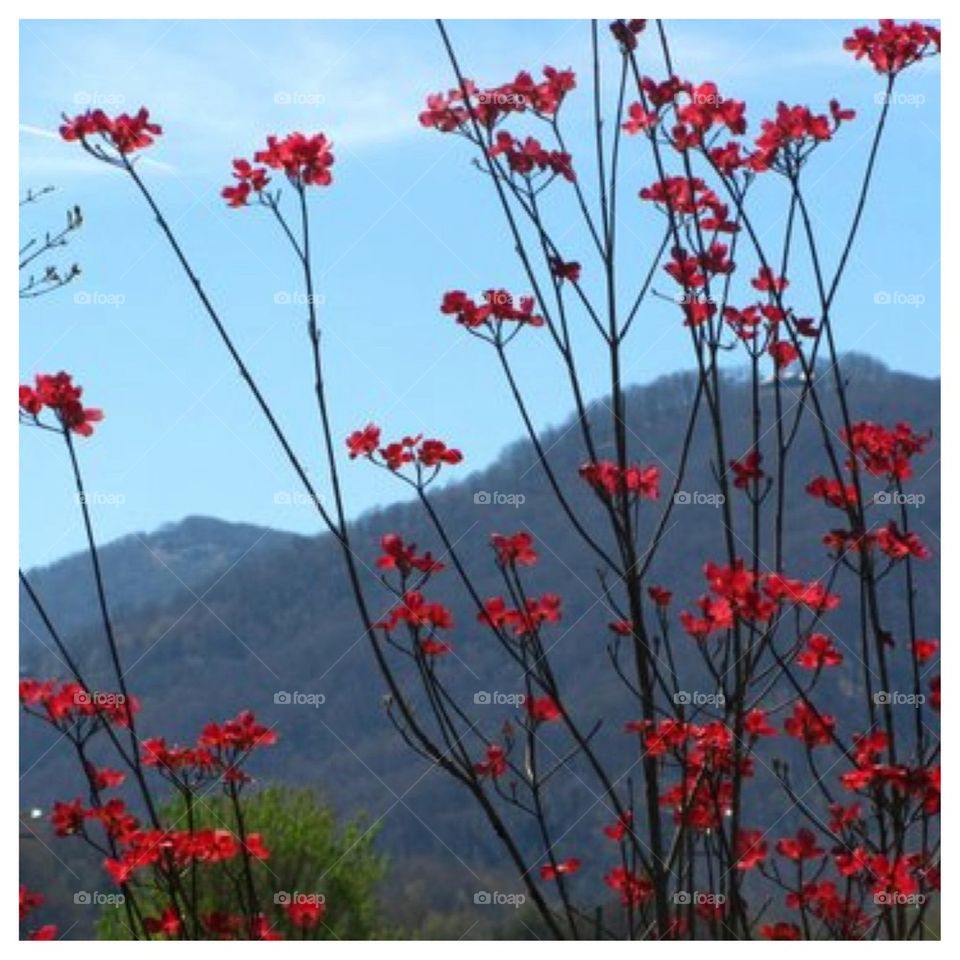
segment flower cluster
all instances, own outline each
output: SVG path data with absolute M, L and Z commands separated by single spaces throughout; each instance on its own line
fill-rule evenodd
M 887 485 L 899 489 L 900 485 L 913 477 L 913 458 L 924 453 L 931 439 L 931 434 L 918 434 L 908 423 L 900 422 L 890 429 L 872 421 L 859 421 L 840 434 L 850 452 L 844 466 L 852 473 L 859 466 L 869 475 L 882 478 Z M 931 553 L 916 533 L 902 529 L 894 519 L 860 533 L 840 528 L 830 530 L 823 538 L 823 543 L 838 555 L 878 549 L 894 562 L 909 557 L 926 560 Z M 857 486 L 851 482 L 840 482 L 821 475 L 815 477 L 807 484 L 806 491 L 810 496 L 823 500 L 826 505 L 851 514 L 855 510 L 858 499 Z M 873 504 L 891 503 L 890 494 L 882 492 L 873 496 Z
M 381 429 L 372 423 L 348 436 L 346 443 L 351 460 L 361 456 L 395 473 L 408 464 L 416 464 L 419 478 L 422 467 L 435 471 L 429 479 L 433 478 L 442 466 L 459 464 L 464 458 L 458 449 L 449 447 L 442 441 L 435 439 L 424 439 L 422 434 L 406 436 L 399 440 L 381 446 Z
M 125 155 L 149 146 L 154 142 L 154 137 L 161 135 L 163 128 L 149 120 L 149 111 L 144 106 L 133 116 L 123 113 L 111 118 L 101 109 L 89 110 L 72 118 L 64 116 L 64 122 L 59 131 L 62 138 L 67 142 L 79 141 L 87 147 L 89 138 L 99 136 L 119 152 Z
M 252 711 L 243 711 L 236 717 L 221 724 L 211 723 L 204 728 L 194 745 L 188 746 L 168 745 L 164 738 L 149 738 L 143 742 L 142 761 L 145 766 L 155 768 L 166 777 L 181 784 L 201 782 L 206 779 L 220 779 L 226 782 L 242 783 L 250 779 L 240 766 L 254 749 L 274 745 L 278 739 L 276 733 L 257 721 Z
M 39 424 L 39 417 L 44 408 L 51 409 L 62 427 L 83 436 L 90 436 L 93 432 L 93 424 L 104 419 L 101 409 L 84 407 L 81 401 L 83 389 L 74 384 L 70 374 L 62 371 L 56 374 L 37 374 L 33 386 L 25 384 L 19 386 L 19 410 L 34 423 Z
M 614 38 L 620 45 L 622 52 L 627 53 L 637 48 L 639 35 L 646 29 L 647 19 L 632 19 L 628 20 L 618 19 L 610 24 L 610 31 Z
M 509 536 L 494 533 L 491 537 L 491 544 L 494 550 L 498 564 L 502 566 L 534 566 L 538 560 L 538 555 L 534 547 L 534 541 L 532 536 L 524 530 Z
M 529 112 L 541 118 L 550 118 L 556 115 L 565 97 L 576 85 L 576 77 L 572 71 L 546 66 L 543 71 L 543 80 L 537 83 L 527 71 L 520 71 L 513 81 L 488 89 L 480 89 L 471 81 L 465 81 L 464 87 L 451 90 L 446 94 L 438 93 L 428 97 L 425 110 L 420 113 L 419 120 L 422 126 L 446 133 L 462 130 L 472 117 L 483 127 L 491 130 L 508 115 Z
M 21 925 L 33 911 L 43 905 L 44 901 L 43 895 L 37 892 L 29 891 L 25 885 L 19 884 L 19 920 Z M 26 940 L 55 940 L 58 934 L 58 928 L 52 924 L 46 924 L 26 933 Z
M 143 931 L 150 936 L 181 937 L 185 931 L 185 905 L 171 892 L 184 870 L 211 867 L 242 858 L 248 862 L 268 860 L 270 854 L 260 833 L 214 828 L 163 826 L 153 813 L 150 824 L 143 824 L 121 797 L 105 795 L 125 784 L 125 772 L 83 762 L 88 788 L 88 800 L 55 801 L 49 819 L 55 836 L 80 838 L 100 854 L 106 872 L 131 900 L 144 888 L 150 886 L 170 900 L 157 917 L 142 913 Z M 185 792 L 193 793 L 203 780 L 224 782 L 234 791 L 250 778 L 239 769 L 252 750 L 276 743 L 276 735 L 257 721 L 249 710 L 221 724 L 208 723 L 192 747 L 168 746 L 161 737 L 142 741 L 142 769 L 155 769 Z M 26 712 L 39 717 L 68 736 L 84 758 L 87 739 L 105 723 L 129 727 L 137 703 L 118 695 L 91 693 L 78 683 L 27 679 L 20 682 L 20 699 Z M 259 939 L 271 931 L 262 915 L 230 918 L 231 935 Z M 41 901 L 34 895 L 21 893 L 21 917 Z M 219 934 L 200 916 L 202 927 L 192 933 Z M 144 783 L 134 758 L 123 757 Z M 50 928 L 42 928 L 37 937 L 51 939 Z
M 238 183 L 225 186 L 221 191 L 221 195 L 227 202 L 229 206 L 235 208 L 247 205 L 251 195 L 259 195 L 263 192 L 270 180 L 266 167 L 255 166 L 245 159 L 234 159 L 233 164 L 233 176 Z
M 586 463 L 579 468 L 579 474 L 601 497 L 608 498 L 625 493 L 632 498 L 653 500 L 659 498 L 660 470 L 656 465 L 643 466 L 634 464 L 622 469 L 612 461 L 604 460 Z
M 941 31 L 937 28 L 916 22 L 897 24 L 893 19 L 881 19 L 877 30 L 867 27 L 857 28 L 843 43 L 844 49 L 853 53 L 857 60 L 866 57 L 878 73 L 894 76 L 907 67 L 925 58 L 938 55 L 941 47 Z
M 861 421 L 851 425 L 849 432 L 844 431 L 842 436 L 850 452 L 871 475 L 885 478 L 892 482 L 909 480 L 913 474 L 911 461 L 913 457 L 923 454 L 931 438 L 930 434 L 917 434 L 908 423 L 901 422 L 889 429 L 871 421 Z M 852 463 L 847 465 L 852 469 Z
M 115 726 L 129 727 L 133 715 L 139 711 L 139 703 L 135 698 L 116 693 L 89 691 L 78 683 L 26 678 L 19 681 L 19 700 L 25 711 L 41 718 L 62 732 L 83 739 L 107 723 Z
M 682 175 L 663 179 L 641 190 L 639 195 L 642 200 L 653 202 L 681 218 L 689 216 L 700 217 L 699 224 L 705 230 L 720 233 L 735 233 L 740 229 L 735 222 L 729 220 L 727 204 L 722 203 L 714 191 L 700 178 L 689 178 Z
M 572 159 L 569 153 L 558 150 L 547 150 L 536 137 L 528 136 L 522 140 L 501 129 L 497 134 L 493 145 L 488 148 L 489 155 L 494 158 L 503 155 L 511 172 L 527 177 L 540 173 L 549 172 L 554 176 L 559 176 L 571 182 L 575 181 L 576 177 L 572 167 Z
M 625 131 L 631 134 L 654 129 L 669 115 L 676 121 L 671 129 L 666 132 L 672 144 L 680 151 L 703 146 L 709 133 L 723 129 L 738 136 L 746 131 L 745 102 L 723 97 L 714 83 L 708 82 L 697 85 L 673 76 L 666 81 L 658 83 L 650 77 L 643 77 L 640 82 L 646 102 L 635 102 L 628 107 L 628 120 L 621 125 Z
M 444 570 L 444 564 L 435 560 L 429 551 L 423 554 L 416 554 L 416 545 L 412 543 L 405 543 L 399 535 L 390 533 L 383 535 L 380 542 L 383 553 L 377 560 L 377 566 L 383 570 L 397 570 L 404 581 L 414 570 L 426 575 Z
M 635 721 L 627 724 L 626 731 L 640 733 L 646 752 L 659 757 L 670 756 L 680 768 L 681 779 L 660 796 L 660 805 L 673 811 L 674 821 L 700 831 L 716 829 L 731 808 L 735 775 L 745 778 L 752 777 L 754 770 L 753 761 L 747 756 L 735 756 L 733 732 L 720 720 L 700 725 L 668 719 L 657 723 L 650 721 Z
M 788 106 L 785 102 L 778 102 L 775 118 L 761 120 L 761 133 L 755 140 L 756 151 L 746 159 L 746 165 L 755 172 L 771 169 L 794 173 L 799 165 L 819 144 L 831 140 L 844 121 L 855 119 L 855 111 L 841 107 L 837 100 L 830 100 L 829 114 L 816 114 L 808 107 L 801 105 Z
M 330 169 L 334 163 L 331 143 L 324 134 L 319 133 L 309 136 L 296 131 L 282 138 L 270 135 L 267 139 L 267 148 L 254 153 L 254 161 L 271 169 L 283 171 L 291 183 L 298 187 L 313 186 L 328 186 L 333 182 Z
M 503 342 L 502 334 L 505 324 L 517 324 L 518 328 L 525 325 L 535 327 L 543 326 L 545 319 L 535 311 L 535 299 L 531 296 L 515 297 L 504 289 L 489 289 L 483 293 L 481 302 L 477 302 L 463 291 L 457 290 L 445 292 L 440 308 L 441 313 L 454 317 L 457 323 L 475 334 L 481 328 L 487 331 L 487 335 L 477 334 L 495 343 Z
M 806 581 L 788 578 L 780 574 L 755 574 L 739 559 L 730 567 L 707 562 L 704 570 L 710 592 L 699 599 L 700 616 L 684 610 L 680 614 L 680 621 L 685 631 L 695 639 L 704 640 L 712 634 L 733 628 L 736 619 L 756 624 L 769 622 L 776 612 L 780 602 L 805 607 L 817 613 L 833 609 L 839 605 L 839 596 L 831 593 L 818 581 Z
M 562 617 L 561 608 L 562 600 L 556 593 L 545 593 L 540 598 L 530 597 L 525 599 L 522 607 L 510 607 L 502 597 L 492 597 L 483 602 L 483 610 L 478 616 L 479 621 L 498 630 L 511 630 L 516 637 L 524 637 L 535 633 L 545 623 L 559 623 Z
M 752 450 L 739 460 L 730 460 L 729 465 L 734 476 L 734 487 L 743 490 L 747 490 L 766 476 L 761 466 L 762 456 L 758 451 Z

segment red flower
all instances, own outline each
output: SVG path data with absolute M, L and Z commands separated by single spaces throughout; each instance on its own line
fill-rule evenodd
M 739 830 L 735 853 L 736 859 L 736 868 L 742 870 L 748 870 L 752 869 L 765 860 L 767 855 L 767 844 L 763 837 L 763 831 L 755 829 Z
M 121 771 L 105 768 L 97 768 L 91 764 L 87 764 L 87 773 L 98 791 L 115 788 L 121 786 L 126 779 L 126 775 Z
M 930 557 L 930 552 L 916 533 L 901 533 L 895 521 L 889 521 L 887 525 L 872 532 L 868 537 L 886 554 L 894 560 L 900 560 L 910 556 L 920 559 L 926 559 Z
M 661 586 L 653 585 L 648 588 L 648 594 L 655 604 L 659 607 L 665 607 L 670 604 L 672 597 L 672 592 Z
M 351 460 L 360 456 L 371 456 L 377 449 L 380 443 L 381 429 L 377 426 L 371 423 L 365 427 L 350 434 L 346 442 Z
M 282 940 L 283 936 L 279 931 L 275 930 L 269 920 L 261 914 L 254 917 L 250 922 L 249 927 L 249 936 L 251 940 L 260 941 L 275 941 Z
M 542 879 L 547 880 L 553 880 L 562 875 L 570 875 L 578 871 L 581 865 L 581 861 L 577 858 L 573 857 L 562 861 L 558 861 L 556 865 L 548 864 L 541 867 L 540 872 Z
M 747 490 L 752 482 L 763 478 L 766 473 L 759 467 L 763 457 L 758 451 L 750 451 L 740 460 L 733 460 L 729 462 L 735 476 L 734 486 L 739 489 Z
M 459 450 L 449 447 L 442 441 L 434 439 L 427 439 L 422 441 L 418 453 L 419 462 L 428 467 L 438 466 L 442 463 L 452 465 L 460 463 L 464 457 Z
M 832 716 L 817 713 L 803 701 L 798 701 L 794 706 L 793 715 L 784 721 L 784 729 L 787 734 L 805 742 L 808 747 L 812 747 L 830 744 L 836 723 Z
M 510 171 L 526 177 L 530 177 L 547 172 L 555 176 L 560 176 L 573 183 L 576 179 L 570 154 L 560 151 L 545 149 L 536 138 L 528 136 L 522 141 L 502 129 L 497 135 L 493 146 L 489 147 L 487 151 L 491 157 L 504 156 Z
M 621 902 L 624 906 L 635 907 L 647 900 L 653 893 L 653 885 L 647 878 L 641 877 L 621 866 L 613 869 L 603 877 L 605 884 L 620 894 Z
M 930 434 L 916 434 L 908 423 L 899 422 L 891 430 L 871 421 L 861 421 L 852 425 L 849 432 L 844 432 L 843 437 L 850 451 L 870 474 L 877 476 L 886 476 L 895 481 L 909 480 L 913 473 L 911 460 L 914 456 L 924 453 L 930 439 Z M 848 461 L 848 465 L 852 470 L 852 462 Z
M 549 722 L 558 719 L 561 715 L 561 711 L 559 705 L 551 696 L 547 695 L 542 697 L 531 697 L 526 701 L 527 711 L 533 723 Z
M 602 496 L 610 496 L 623 492 L 638 499 L 657 499 L 659 495 L 660 472 L 658 467 L 654 465 L 646 466 L 632 465 L 622 470 L 612 461 L 587 462 L 579 469 L 580 476 Z
M 60 128 L 61 137 L 66 141 L 80 141 L 85 144 L 89 137 L 99 135 L 122 154 L 128 154 L 151 145 L 154 141 L 154 137 L 162 133 L 161 127 L 149 121 L 149 113 L 146 107 L 142 107 L 133 117 L 124 113 L 110 119 L 102 110 L 90 110 L 73 118 L 64 117 L 65 122 Z
M 440 308 L 442 314 L 455 316 L 457 323 L 473 331 L 480 327 L 486 327 L 495 337 L 500 335 L 504 323 L 513 323 L 535 327 L 543 326 L 545 321 L 542 316 L 534 312 L 535 300 L 530 296 L 515 297 L 504 289 L 487 289 L 482 296 L 482 302 L 478 304 L 463 291 L 457 290 L 445 292 Z
M 918 662 L 924 663 L 930 660 L 936 653 L 939 647 L 939 640 L 933 639 L 918 639 L 913 644 L 913 652 Z
M 561 599 L 557 594 L 547 593 L 540 598 L 526 598 L 523 610 L 507 608 L 503 599 L 499 597 L 491 598 L 484 602 L 484 609 L 476 619 L 496 629 L 512 629 L 517 636 L 527 635 L 537 630 L 544 623 L 558 623 L 561 619 Z
M 766 721 L 766 711 L 759 708 L 755 708 L 750 710 L 745 714 L 743 726 L 746 733 L 751 736 L 772 736 L 776 735 L 776 729 Z
M 778 854 L 799 862 L 806 859 L 816 859 L 824 856 L 825 852 L 822 848 L 818 847 L 813 833 L 802 827 L 793 838 L 785 838 L 778 841 L 776 846 Z
M 421 482 L 426 483 L 435 476 L 441 465 L 455 465 L 463 461 L 463 456 L 460 450 L 450 447 L 443 441 L 436 439 L 423 439 L 422 435 L 407 436 L 380 447 L 381 429 L 373 424 L 369 424 L 362 429 L 355 431 L 347 438 L 346 443 L 351 459 L 362 455 L 395 473 L 409 463 L 417 463 L 420 467 L 434 468 L 434 474 Z
M 444 564 L 433 559 L 429 551 L 419 556 L 415 551 L 415 544 L 406 544 L 398 534 L 385 534 L 381 539 L 381 547 L 384 552 L 377 560 L 377 566 L 381 569 L 389 570 L 396 569 L 405 577 L 414 569 L 424 573 L 432 573 L 444 570 Z
M 806 486 L 806 492 L 811 496 L 823 499 L 828 505 L 841 509 L 855 504 L 857 499 L 856 487 L 852 484 L 842 485 L 836 481 L 822 476 L 817 476 Z
M 911 64 L 940 53 L 941 34 L 938 28 L 921 24 L 917 22 L 898 24 L 891 19 L 880 19 L 878 31 L 867 27 L 857 28 L 852 35 L 843 41 L 844 49 L 853 53 L 857 61 L 866 56 L 878 73 L 894 76 Z
M 496 779 L 505 774 L 508 769 L 506 749 L 497 744 L 490 744 L 486 750 L 486 759 L 474 764 L 473 769 L 476 774 L 481 777 L 487 776 Z
M 566 262 L 555 256 L 551 256 L 549 260 L 550 269 L 552 274 L 561 281 L 566 280 L 575 283 L 579 281 L 581 273 L 581 263 L 574 261 Z
M 315 897 L 306 897 L 294 896 L 284 907 L 287 917 L 293 925 L 302 929 L 311 929 L 317 926 L 322 920 L 326 912 L 326 905 L 323 899 Z
M 241 712 L 237 717 L 221 724 L 211 723 L 205 726 L 197 742 L 198 747 L 209 748 L 220 751 L 233 751 L 244 754 L 257 747 L 271 746 L 276 743 L 278 738 L 274 731 L 257 722 L 252 711 L 247 710 Z
M 493 534 L 491 540 L 499 563 L 506 566 L 513 565 L 534 566 L 539 558 L 533 547 L 533 538 L 529 533 L 522 531 L 510 536 Z
M 221 192 L 221 196 L 228 201 L 230 207 L 246 206 L 251 193 L 261 193 L 269 182 L 266 167 L 254 167 L 247 159 L 234 159 L 233 164 L 234 169 L 233 176 L 238 182 L 234 185 L 226 185 Z
M 529 73 L 521 71 L 512 82 L 486 90 L 479 90 L 473 81 L 465 80 L 462 88 L 457 88 L 446 94 L 438 93 L 427 97 L 427 109 L 420 113 L 419 120 L 422 126 L 431 127 L 445 133 L 459 130 L 472 118 L 483 127 L 491 129 L 509 114 L 530 111 L 541 117 L 555 116 L 567 93 L 576 87 L 576 78 L 572 71 L 546 66 L 543 70 L 543 81 L 537 83 Z
M 149 917 L 144 919 L 144 925 L 147 931 L 154 934 L 161 934 L 172 938 L 177 936 L 180 932 L 182 925 L 181 921 L 175 908 L 171 905 L 166 907 L 159 918 Z
M 56 375 L 38 374 L 35 378 L 35 388 L 22 384 L 19 389 L 19 403 L 22 411 L 35 419 L 45 406 L 51 409 L 63 427 L 83 436 L 90 436 L 93 432 L 92 424 L 103 420 L 103 413 L 99 409 L 83 407 L 81 402 L 82 388 L 73 384 L 71 375 L 62 371 Z
M 266 149 L 254 153 L 255 162 L 264 164 L 271 169 L 282 169 L 293 185 L 302 187 L 308 185 L 327 186 L 333 181 L 330 169 L 334 162 L 331 145 L 324 134 L 320 133 L 310 136 L 295 131 L 282 139 L 275 136 L 268 136 Z
M 706 278 L 701 269 L 701 265 L 698 258 L 690 255 L 681 248 L 677 247 L 672 249 L 671 254 L 672 259 L 664 267 L 665 271 L 681 286 L 686 290 L 695 289 L 702 286 L 706 283 Z
M 831 640 L 823 633 L 814 633 L 808 638 L 806 647 L 796 658 L 796 663 L 806 669 L 812 669 L 816 670 L 826 666 L 835 666 L 843 663 L 843 655 L 837 649 Z
M 610 23 L 610 30 L 613 36 L 620 45 L 622 52 L 628 52 L 634 50 L 637 46 L 639 34 L 643 32 L 647 23 L 647 19 L 631 19 L 627 20 L 619 19 Z
M 28 934 L 27 939 L 34 941 L 44 941 L 57 939 L 58 929 L 56 925 L 50 924 L 46 924 Z
M 19 920 L 22 922 L 32 910 L 42 906 L 44 899 L 42 893 L 29 891 L 25 885 L 20 884 L 19 889 Z
M 801 932 L 799 928 L 796 924 L 782 921 L 770 924 L 766 924 L 761 927 L 761 934 L 765 940 L 801 940 Z
M 405 622 L 412 630 L 427 628 L 431 630 L 452 629 L 454 625 L 452 614 L 447 607 L 440 603 L 426 601 L 422 593 L 417 590 L 411 590 L 404 593 L 399 604 L 388 612 L 385 619 L 375 625 L 387 631 L 395 629 L 398 623 Z
M 770 267 L 765 266 L 761 266 L 756 277 L 751 280 L 751 285 L 760 292 L 781 292 L 789 286 L 789 282 L 786 277 L 779 277 L 775 275 Z
M 635 134 L 649 129 L 657 124 L 659 117 L 657 113 L 647 111 L 640 102 L 633 102 L 628 109 L 628 117 L 630 118 L 621 125 L 623 130 L 630 134 Z
M 617 842 L 621 841 L 626 834 L 632 823 L 633 815 L 629 810 L 618 816 L 617 822 L 611 825 L 604 826 L 603 832 L 606 837 Z

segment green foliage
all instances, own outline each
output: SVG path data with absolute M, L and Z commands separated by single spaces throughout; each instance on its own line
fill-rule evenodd
M 255 865 L 254 874 L 258 900 L 266 917 L 289 939 L 302 939 L 304 935 L 289 924 L 282 906 L 292 896 L 323 896 L 327 910 L 322 923 L 306 935 L 308 939 L 368 939 L 388 937 L 375 891 L 386 871 L 386 859 L 374 850 L 377 827 L 367 827 L 360 816 L 339 827 L 333 809 L 319 802 L 312 790 L 274 786 L 242 796 L 246 831 L 260 834 L 271 855 L 267 861 Z M 203 870 L 198 871 L 200 912 L 242 913 L 233 883 L 223 870 Z M 221 828 L 237 831 L 228 799 L 222 796 L 194 800 L 194 820 L 196 829 Z M 97 926 L 100 939 L 129 939 L 129 932 L 120 921 L 122 915 L 113 907 L 105 909 Z M 184 825 L 187 821 L 185 801 L 181 798 L 167 807 L 161 816 L 164 822 Z M 160 915 L 162 904 L 145 900 L 146 915 Z

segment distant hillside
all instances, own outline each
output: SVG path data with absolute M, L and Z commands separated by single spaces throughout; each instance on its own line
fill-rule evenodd
M 257 760 L 263 776 L 318 786 L 341 810 L 384 817 L 382 844 L 401 863 L 418 863 L 417 877 L 443 877 L 434 894 L 449 909 L 468 906 L 500 863 L 475 813 L 452 785 L 409 753 L 385 718 L 381 701 L 384 689 L 361 631 L 334 543 L 329 537 L 305 538 L 193 517 L 149 537 L 127 537 L 103 551 L 130 684 L 144 702 L 142 729 L 175 738 L 192 735 L 207 719 L 225 717 L 248 705 L 279 729 L 280 744 Z M 589 717 L 606 718 L 603 752 L 616 770 L 631 763 L 619 731 L 634 709 L 610 667 L 606 651 L 608 612 L 598 594 L 594 570 L 546 485 L 530 443 L 521 440 L 508 448 L 494 464 L 438 491 L 435 503 L 482 595 L 502 592 L 487 546 L 489 532 L 528 529 L 541 545 L 541 563 L 532 574 L 532 591 L 553 589 L 564 597 L 564 621 L 553 633 L 556 668 L 567 700 Z M 939 636 L 939 381 L 889 371 L 873 361 L 851 356 L 845 366 L 856 417 L 888 422 L 906 420 L 935 434 L 910 490 L 926 497 L 914 523 L 935 556 L 917 567 L 920 635 Z M 807 412 L 792 455 L 792 495 L 786 534 L 789 574 L 817 578 L 828 567 L 820 537 L 835 517 L 802 491 L 809 478 L 826 469 L 815 417 Z M 627 415 L 635 459 L 676 464 L 695 376 L 684 372 L 629 391 Z M 719 529 L 705 504 L 679 507 L 651 578 L 674 589 L 677 607 L 688 606 L 702 591 L 702 563 L 723 556 Z M 456 654 L 442 665 L 453 685 L 469 702 L 478 690 L 515 692 L 519 677 L 505 670 L 451 573 L 437 578 L 434 595 L 449 602 L 457 615 Z M 86 559 L 74 556 L 36 574 L 36 581 L 91 673 L 110 683 L 101 638 L 91 614 L 92 594 L 84 595 Z M 36 724 L 22 726 L 22 805 L 44 806 L 79 789 L 71 757 Z M 371 567 L 381 532 L 395 531 L 438 553 L 443 552 L 418 505 L 406 503 L 371 512 L 354 523 L 353 539 Z M 583 457 L 578 431 L 567 424 L 542 436 L 544 446 L 576 509 L 600 530 L 599 507 L 576 474 Z M 607 811 L 573 785 L 554 805 L 569 820 L 570 844 L 588 856 Z M 749 387 L 733 379 L 725 397 L 731 457 L 749 448 Z M 708 433 L 703 423 L 696 432 L 684 490 L 714 492 Z M 34 674 L 57 674 L 57 663 L 28 635 L 22 637 L 24 667 Z M 856 689 L 857 677 L 852 661 L 837 674 L 832 703 L 844 731 L 845 700 Z M 829 620 L 838 635 L 854 635 L 854 605 L 848 579 L 838 587 L 846 602 Z M 276 691 L 323 693 L 326 702 L 317 708 L 274 704 Z M 522 494 L 520 507 L 484 503 L 480 493 Z M 367 586 L 375 613 L 390 600 L 371 572 Z M 705 689 L 693 657 L 680 662 L 691 689 Z M 608 413 L 599 406 L 592 414 L 602 443 L 609 443 Z M 490 706 L 488 728 L 493 731 L 510 711 Z M 826 418 L 836 427 L 835 399 L 823 390 Z M 764 388 L 765 423 L 772 419 L 773 391 Z M 642 511 L 649 532 L 659 514 L 659 507 Z M 401 869 L 397 882 L 419 883 Z M 190 590 L 164 570 L 168 563 Z M 893 621 L 895 637 L 905 624 Z
M 157 606 L 183 604 L 195 592 L 220 577 L 248 551 L 259 548 L 282 548 L 300 539 L 295 535 L 243 523 L 229 523 L 205 517 L 189 517 L 179 522 L 167 524 L 155 532 L 130 534 L 105 545 L 100 552 L 112 610 L 120 617 Z M 45 567 L 30 570 L 31 583 L 42 597 L 53 620 L 62 631 L 75 632 L 91 625 L 98 616 L 95 600 L 93 575 L 88 555 L 72 555 Z M 21 598 L 21 646 L 24 668 L 33 662 L 38 644 L 49 644 L 40 619 L 24 594 Z

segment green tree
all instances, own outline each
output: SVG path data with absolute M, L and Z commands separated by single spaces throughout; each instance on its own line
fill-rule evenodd
M 244 797 L 244 824 L 249 833 L 260 833 L 271 857 L 256 867 L 254 877 L 258 901 L 266 918 L 285 936 L 294 939 L 368 939 L 389 937 L 376 896 L 376 889 L 386 871 L 386 859 L 373 848 L 378 827 L 368 827 L 360 816 L 339 827 L 334 810 L 320 802 L 312 790 L 272 786 Z M 236 888 L 226 871 L 200 872 L 200 912 L 240 913 Z M 236 829 L 228 797 L 221 796 L 194 803 L 193 817 L 196 829 L 215 828 Z M 321 923 L 306 932 L 290 924 L 285 907 L 293 898 L 321 899 L 326 908 Z M 115 907 L 105 908 L 97 928 L 101 939 L 130 939 L 129 932 Z M 161 819 L 168 823 L 186 823 L 187 811 L 181 798 L 167 806 Z M 156 904 L 156 915 L 163 907 Z

